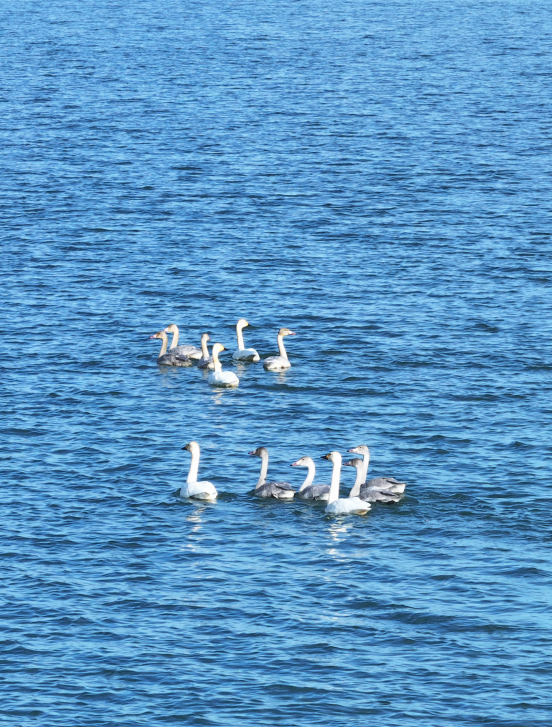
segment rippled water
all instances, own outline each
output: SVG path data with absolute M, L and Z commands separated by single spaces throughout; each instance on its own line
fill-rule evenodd
M 4 53 L 0 124 L 1 290 L 3 355 L 1 362 L 2 599 L 2 725 L 549 725 L 552 715 L 550 586 L 551 228 L 551 7 L 543 0 L 390 1 L 212 2 L 32 2 L 0 3 Z M 395 506 L 375 506 L 369 516 L 328 519 L 319 505 L 260 502 L 250 495 L 260 464 L 246 453 L 262 443 L 271 450 L 270 476 L 299 484 L 303 472 L 288 468 L 294 459 L 363 443 L 372 447 L 371 474 L 392 474 L 409 482 L 405 499 Z M 232 350 L 235 320 L 249 318 L 245 341 L 265 355 L 275 352 L 275 331 L 284 324 L 298 333 L 287 341 L 293 369 L 282 375 L 265 373 L 260 365 L 243 368 L 237 391 L 213 391 L 199 370 L 158 368 L 152 333 L 175 320 L 185 341 L 196 342 L 205 329 Z M 202 443 L 200 473 L 220 489 L 218 503 L 204 506 L 178 499 L 190 458 L 180 448 L 192 438 Z M 329 464 L 318 460 L 320 480 L 329 478 Z

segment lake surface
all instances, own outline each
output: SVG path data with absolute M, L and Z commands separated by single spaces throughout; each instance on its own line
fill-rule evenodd
M 3 79 L 0 101 L 1 330 L 0 441 L 2 552 L 1 725 L 252 725 L 543 726 L 552 722 L 551 514 L 552 212 L 552 18 L 548 1 L 285 0 L 90 2 L 1 2 Z M 400 504 L 374 507 L 366 517 L 328 518 L 319 504 L 264 502 L 251 496 L 260 465 L 247 452 L 262 444 L 270 451 L 269 476 L 299 486 L 305 472 L 288 466 L 303 454 L 317 458 L 317 481 L 329 482 L 330 465 L 318 456 L 364 443 L 371 447 L 371 475 L 394 475 L 409 484 Z M 246 342 L 265 356 L 276 352 L 276 330 L 288 325 L 297 335 L 286 340 L 293 368 L 278 376 L 256 365 L 241 368 L 238 390 L 215 391 L 198 368 L 158 368 L 159 342 L 147 338 L 173 321 L 181 327 L 181 341 L 196 343 L 204 330 L 233 351 L 235 321 L 247 317 Z M 178 498 L 190 462 L 183 445 L 194 438 L 202 447 L 200 474 L 220 490 L 216 504 L 198 504 Z M 348 467 L 341 478 L 346 493 L 355 475 Z

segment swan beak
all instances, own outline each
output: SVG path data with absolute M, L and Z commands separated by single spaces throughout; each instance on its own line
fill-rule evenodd
M 189 443 L 187 444 L 180 449 L 184 450 L 190 450 Z
M 251 456 L 257 455 L 256 454 L 256 452 L 255 451 L 251 451 L 247 454 Z
M 294 462 L 289 465 L 293 467 L 298 466 L 298 463 L 296 462 Z
M 296 333 L 292 331 L 289 331 L 288 335 L 296 335 Z
M 324 459 L 329 460 L 330 458 L 330 453 L 328 453 L 326 454 L 322 456 L 321 455 L 321 459 Z

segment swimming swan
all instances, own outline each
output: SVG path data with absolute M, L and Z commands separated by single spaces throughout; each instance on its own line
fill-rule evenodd
M 397 494 L 401 494 L 405 492 L 406 484 L 392 477 L 381 477 L 373 478 L 367 481 L 366 480 L 370 457 L 370 452 L 368 446 L 364 445 L 359 445 L 359 446 L 351 448 L 347 451 L 349 452 L 362 455 L 364 459 L 363 468 L 363 475 L 362 482 L 364 482 L 367 487 L 390 491 Z
M 186 484 L 181 487 L 180 492 L 180 496 L 184 498 L 195 498 L 203 500 L 214 501 L 217 496 L 217 491 L 214 485 L 208 481 L 198 481 L 197 479 L 200 454 L 200 448 L 198 442 L 192 441 L 185 445 L 182 449 L 190 451 L 191 457 L 191 461 Z
M 202 356 L 198 363 L 198 367 L 202 369 L 207 368 L 213 370 L 214 368 L 214 363 L 212 358 L 209 353 L 207 343 L 210 339 L 209 333 L 203 333 L 201 337 L 201 344 Z
M 260 497 L 272 497 L 277 499 L 288 500 L 293 498 L 295 493 L 290 484 L 286 482 L 266 482 L 266 478 L 268 467 L 269 456 L 266 447 L 259 447 L 255 450 L 250 452 L 249 455 L 256 456 L 261 458 L 261 468 L 259 478 L 254 490 L 254 494 Z
M 294 335 L 296 333 L 285 327 L 279 330 L 277 340 L 279 352 L 279 356 L 272 356 L 265 359 L 262 363 L 266 371 L 282 371 L 291 367 L 291 365 L 284 346 L 283 337 L 290 335 Z
M 187 356 L 196 361 L 200 360 L 202 355 L 201 349 L 195 346 L 187 344 L 188 345 L 178 345 L 179 335 L 179 330 L 177 324 L 171 324 L 164 329 L 167 334 L 172 333 L 173 336 L 169 350 L 182 355 Z
M 401 498 L 401 494 L 371 486 L 363 482 L 364 478 L 364 463 L 362 458 L 355 458 L 342 463 L 347 466 L 351 466 L 356 468 L 356 480 L 348 496 L 353 497 L 358 496 L 363 500 L 371 503 L 376 502 L 398 502 Z
M 151 339 L 162 339 L 162 344 L 161 349 L 156 362 L 160 365 L 175 366 L 187 367 L 193 365 L 194 361 L 190 357 L 183 355 L 171 350 L 167 353 L 168 337 L 164 330 L 162 330 L 149 337 Z
M 243 328 L 249 326 L 248 320 L 240 318 L 236 325 L 236 330 L 238 349 L 233 352 L 232 357 L 234 360 L 254 362 L 260 361 L 260 357 L 257 351 L 252 348 L 244 348 Z
M 214 370 L 208 375 L 208 383 L 214 386 L 225 387 L 237 387 L 239 384 L 239 378 L 234 372 L 228 371 L 223 371 L 219 359 L 218 354 L 226 348 L 222 344 L 217 342 L 213 346 L 212 351 L 212 355 Z
M 323 501 L 328 501 L 330 486 L 321 484 L 312 484 L 315 476 L 315 464 L 312 458 L 305 455 L 290 465 L 294 467 L 308 467 L 307 475 L 303 483 L 297 493 L 298 496 L 304 499 L 309 499 Z
M 368 512 L 371 508 L 370 504 L 357 497 L 339 498 L 340 475 L 342 460 L 341 454 L 336 451 L 332 451 L 321 457 L 332 462 L 333 466 L 329 497 L 328 503 L 325 510 L 329 515 L 340 515 L 353 514 L 362 515 Z

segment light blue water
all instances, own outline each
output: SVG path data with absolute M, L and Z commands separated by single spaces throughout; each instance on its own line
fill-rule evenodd
M 0 3 L 3 54 L 0 111 L 1 326 L 0 431 L 2 602 L 0 719 L 3 725 L 551 725 L 550 513 L 551 323 L 552 20 L 549 2 L 453 0 L 231 2 L 36 2 Z M 288 467 L 293 460 L 363 443 L 372 447 L 371 474 L 391 474 L 409 482 L 405 499 L 396 506 L 375 506 L 368 516 L 328 520 L 320 506 L 259 502 L 250 495 L 260 463 L 246 454 L 260 444 L 270 448 L 270 476 L 299 485 L 303 472 Z M 205 329 L 232 350 L 235 321 L 249 318 L 245 341 L 265 355 L 275 352 L 275 331 L 284 324 L 298 333 L 287 344 L 293 368 L 284 375 L 267 374 L 259 365 L 243 369 L 239 390 L 214 392 L 198 369 L 159 369 L 151 334 L 175 320 L 185 342 L 197 342 Z M 197 505 L 177 498 L 190 458 L 180 447 L 193 438 L 202 444 L 201 476 L 214 481 L 221 495 L 214 505 Z M 329 464 L 317 459 L 319 480 L 329 480 Z M 344 492 L 352 484 L 353 472 L 343 473 Z

